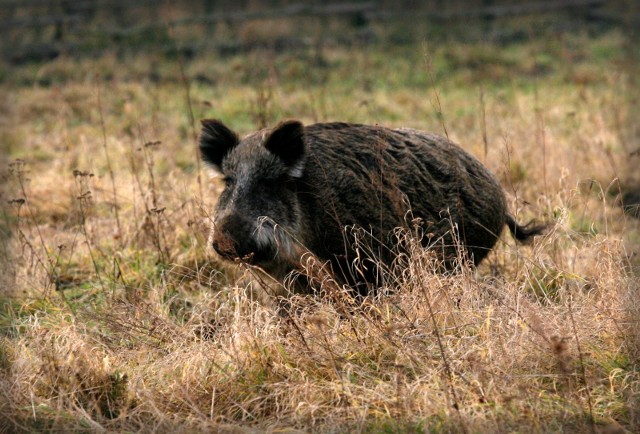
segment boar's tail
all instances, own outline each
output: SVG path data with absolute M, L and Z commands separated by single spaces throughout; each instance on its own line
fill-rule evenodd
M 543 234 L 549 225 L 543 224 L 534 224 L 533 221 L 523 226 L 519 225 L 511 215 L 507 214 L 506 217 L 506 223 L 508 226 L 510 231 L 516 240 L 525 243 L 531 241 L 532 237 L 538 235 Z

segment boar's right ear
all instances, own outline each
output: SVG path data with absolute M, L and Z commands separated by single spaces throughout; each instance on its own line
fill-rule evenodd
M 239 143 L 239 139 L 237 135 L 222 123 L 221 121 L 213 119 L 201 119 L 202 128 L 199 140 L 199 148 L 203 161 L 212 166 L 216 169 L 221 172 L 222 161 L 228 152 Z
M 288 169 L 291 176 L 295 178 L 301 177 L 304 169 L 304 155 L 305 151 L 304 134 L 304 126 L 300 121 L 290 120 L 281 123 L 275 127 L 269 135 L 264 141 L 264 145 L 267 150 L 281 159 Z

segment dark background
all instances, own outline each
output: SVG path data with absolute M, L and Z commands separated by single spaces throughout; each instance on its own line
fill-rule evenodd
M 5 61 L 11 64 L 51 59 L 61 55 L 78 56 L 97 55 L 106 50 L 120 52 L 152 49 L 158 52 L 191 56 L 204 52 L 226 55 L 258 49 L 292 50 L 334 44 L 406 44 L 421 40 L 452 39 L 508 43 L 533 37 L 548 36 L 558 32 L 586 31 L 597 32 L 619 26 L 632 38 L 640 27 L 639 2 L 632 0 L 580 0 L 536 1 L 464 0 L 419 2 L 415 1 L 298 1 L 210 0 L 188 1 L 150 0 L 0 0 L 0 52 Z

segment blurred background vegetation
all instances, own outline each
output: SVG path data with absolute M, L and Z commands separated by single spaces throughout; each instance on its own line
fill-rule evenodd
M 0 5 L 0 47 L 5 60 L 15 63 L 52 59 L 58 56 L 94 56 L 106 50 L 120 54 L 152 51 L 168 55 L 180 53 L 189 58 L 205 53 L 225 56 L 256 49 L 291 51 L 315 48 L 320 56 L 324 46 L 346 45 L 381 44 L 388 47 L 424 41 L 441 42 L 451 40 L 508 44 L 542 36 L 550 37 L 568 32 L 601 32 L 618 26 L 627 34 L 636 33 L 640 22 L 637 2 L 630 0 L 606 0 L 510 1 L 500 0 L 366 1 L 305 1 L 205 0 L 197 1 L 145 0 L 134 2 L 122 0 L 1 0 Z

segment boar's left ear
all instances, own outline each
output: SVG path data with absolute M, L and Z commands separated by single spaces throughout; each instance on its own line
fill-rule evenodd
M 305 151 L 304 134 L 304 126 L 300 121 L 290 120 L 281 123 L 273 129 L 264 142 L 265 148 L 273 154 L 280 158 L 289 169 L 289 175 L 295 178 L 301 177 L 304 169 L 304 155 Z
M 221 172 L 222 161 L 229 151 L 239 143 L 239 139 L 237 135 L 222 123 L 221 121 L 213 119 L 201 119 L 202 128 L 199 140 L 199 148 L 203 160 Z

